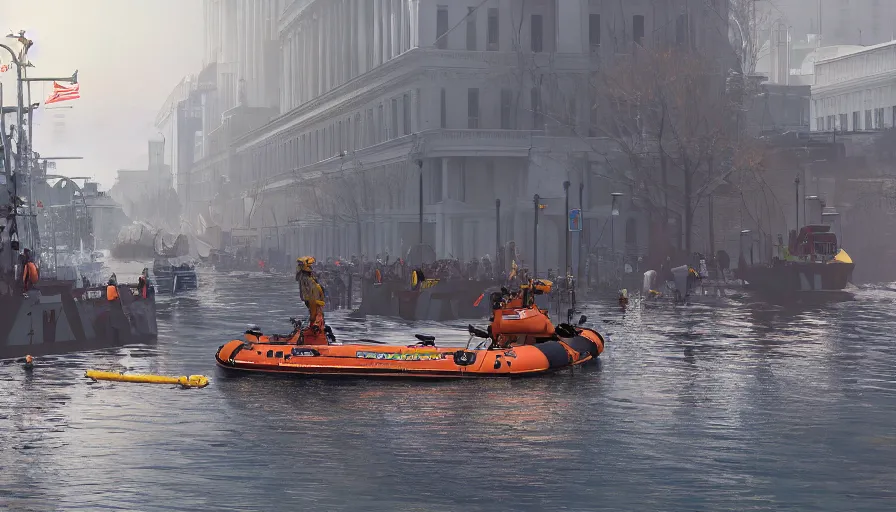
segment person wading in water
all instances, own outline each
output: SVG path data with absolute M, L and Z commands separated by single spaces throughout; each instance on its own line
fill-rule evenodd
M 314 276 L 312 266 L 316 261 L 312 256 L 297 258 L 296 279 L 300 287 L 300 296 L 309 311 L 309 326 L 304 335 L 305 344 L 311 345 L 320 344 L 327 345 L 326 330 L 323 311 L 325 305 L 323 288 Z

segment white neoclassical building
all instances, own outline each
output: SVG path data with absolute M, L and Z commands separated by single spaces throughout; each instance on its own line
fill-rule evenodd
M 815 65 L 815 83 L 811 89 L 811 115 L 813 131 L 850 131 L 879 130 L 896 126 L 896 41 L 866 47 L 854 47 L 849 51 L 832 58 L 817 61 Z
M 561 266 L 566 225 L 563 182 L 570 181 L 570 207 L 577 207 L 582 194 L 585 243 L 637 254 L 647 249 L 647 226 L 631 200 L 622 200 L 619 217 L 608 227 L 611 192 L 629 193 L 606 165 L 612 146 L 600 137 L 592 87 L 602 61 L 640 46 L 678 44 L 728 57 L 726 0 L 479 0 L 465 3 L 450 0 L 254 0 L 277 8 L 279 116 L 247 132 L 223 110 L 226 143 L 197 161 L 186 186 L 202 198 L 190 207 L 225 229 L 257 230 L 259 245 L 282 249 L 291 255 L 310 253 L 320 257 L 388 253 L 397 257 L 419 241 L 421 231 L 419 211 L 422 196 L 422 237 L 442 257 L 470 258 L 495 253 L 497 244 L 515 240 L 527 262 L 533 259 L 535 193 L 542 197 L 538 230 L 540 270 Z M 308 189 L 357 175 L 351 192 L 340 199 L 357 204 L 334 206 L 308 199 Z M 254 91 L 271 91 L 270 74 L 255 76 Z M 496 200 L 500 200 L 500 234 L 497 229 Z M 271 106 L 248 100 L 255 107 Z

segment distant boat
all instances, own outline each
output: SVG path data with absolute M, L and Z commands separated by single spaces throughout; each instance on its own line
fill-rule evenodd
M 154 284 L 159 293 L 176 293 L 198 289 L 198 280 L 195 268 L 195 263 L 188 258 L 157 258 L 154 262 L 152 271 Z
M 855 265 L 847 253 L 839 247 L 837 237 L 828 225 L 808 225 L 801 228 L 799 235 L 793 237 L 784 256 L 774 258 L 771 264 L 746 265 L 738 269 L 738 276 L 747 282 L 747 288 L 760 293 L 779 295 L 818 292 L 833 292 L 845 290 L 852 276 Z

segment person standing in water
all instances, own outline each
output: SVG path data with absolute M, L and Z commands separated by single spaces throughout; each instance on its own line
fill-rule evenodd
M 312 335 L 316 336 L 324 333 L 325 327 L 323 309 L 325 305 L 324 296 L 324 291 L 314 275 L 312 267 L 316 260 L 311 256 L 297 258 L 296 275 L 296 280 L 299 284 L 300 288 L 300 296 L 309 311 L 309 328 Z

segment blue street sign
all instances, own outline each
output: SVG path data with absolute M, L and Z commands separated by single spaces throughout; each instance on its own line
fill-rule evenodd
M 568 230 L 573 232 L 578 231 L 582 231 L 582 222 L 581 209 L 570 209 L 569 213 L 568 222 Z

